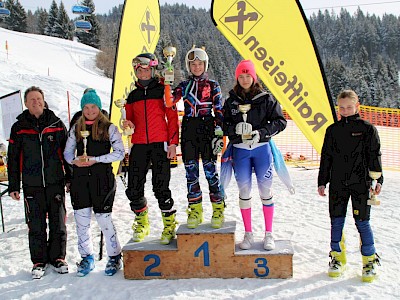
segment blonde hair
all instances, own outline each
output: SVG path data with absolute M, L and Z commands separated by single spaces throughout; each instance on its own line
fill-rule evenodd
M 341 91 L 337 97 L 337 103 L 340 99 L 349 98 L 350 98 L 354 104 L 358 103 L 359 101 L 358 95 L 352 90 L 348 89 L 349 90 L 343 90 L 342 93 Z
M 109 140 L 109 134 L 108 130 L 111 123 L 107 117 L 103 114 L 101 110 L 100 110 L 99 114 L 92 125 L 91 135 L 93 140 L 98 141 L 105 141 Z M 81 134 L 81 131 L 85 131 L 87 127 L 86 124 L 86 119 L 83 113 L 82 114 L 82 115 L 78 120 L 76 123 L 76 129 L 75 131 L 77 143 L 84 139 L 83 138 Z

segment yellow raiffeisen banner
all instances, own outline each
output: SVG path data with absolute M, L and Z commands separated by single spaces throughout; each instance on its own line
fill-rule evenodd
M 213 0 L 211 11 L 213 22 L 244 59 L 250 59 L 254 62 L 258 77 L 262 80 L 295 122 L 315 148 L 320 154 L 326 129 L 336 118 L 322 69 L 306 18 L 298 0 Z
M 135 75 L 132 65 L 132 59 L 141 53 L 148 52 L 154 53 L 160 34 L 160 8 L 158 0 L 125 0 L 121 22 L 117 49 L 110 107 L 110 121 L 116 125 L 120 123 L 121 112 L 119 108 L 115 105 L 114 101 L 118 99 L 126 99 L 129 94 L 134 88 Z M 119 162 L 113 164 L 114 173 L 118 170 Z M 126 142 L 126 137 L 123 138 Z

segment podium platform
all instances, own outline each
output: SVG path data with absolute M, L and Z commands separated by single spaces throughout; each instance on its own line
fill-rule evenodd
M 261 241 L 255 243 L 251 250 L 241 250 L 235 242 L 236 221 L 225 222 L 221 229 L 212 229 L 210 223 L 201 224 L 197 229 L 188 229 L 185 224 L 179 226 L 176 238 L 168 245 L 161 245 L 158 239 L 147 239 L 138 243 L 131 240 L 123 247 L 124 275 L 125 279 L 172 279 L 195 278 L 291 278 L 293 274 L 293 248 L 289 240 L 275 240 L 276 248 L 271 251 L 265 251 Z

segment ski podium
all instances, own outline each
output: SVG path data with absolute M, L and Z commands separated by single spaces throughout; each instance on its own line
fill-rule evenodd
M 142 242 L 136 243 L 131 240 L 123 247 L 124 275 L 125 279 L 176 279 L 199 278 L 260 278 L 264 279 L 281 278 L 291 278 L 293 274 L 293 258 L 294 250 L 289 240 L 275 240 L 276 246 L 275 250 L 267 251 L 263 249 L 262 241 L 255 242 L 251 250 L 241 250 L 235 242 L 236 221 L 225 222 L 223 227 L 219 229 L 214 229 L 207 223 L 199 225 L 196 229 L 188 229 L 185 224 L 180 226 L 177 231 L 177 237 L 168 245 L 161 245 L 158 239 L 146 239 Z

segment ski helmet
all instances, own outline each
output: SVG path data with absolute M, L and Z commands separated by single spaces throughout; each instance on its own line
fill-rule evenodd
M 192 48 L 192 49 L 188 51 L 186 55 L 185 60 L 186 67 L 188 72 L 191 73 L 190 68 L 190 62 L 193 61 L 197 60 L 204 61 L 205 67 L 205 72 L 207 72 L 208 68 L 208 61 L 209 59 L 207 54 L 204 49 L 198 48 Z
M 133 66 L 135 70 L 135 72 L 138 67 L 145 68 L 149 68 L 149 67 L 153 68 L 157 67 L 158 63 L 158 59 L 156 57 L 153 53 L 144 53 L 137 55 L 132 61 L 132 66 Z

